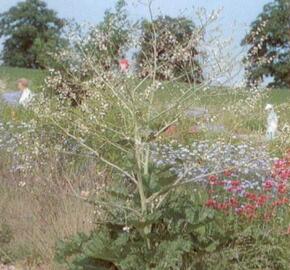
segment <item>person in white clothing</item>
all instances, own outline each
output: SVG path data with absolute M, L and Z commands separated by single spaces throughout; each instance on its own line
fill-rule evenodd
M 274 110 L 274 108 L 272 104 L 267 104 L 265 108 L 266 112 L 268 113 L 267 122 L 267 127 L 266 136 L 267 140 L 271 140 L 275 139 L 277 135 L 278 125 L 278 117 Z
M 19 100 L 19 104 L 23 106 L 27 106 L 30 102 L 32 100 L 33 94 L 29 88 L 29 83 L 27 79 L 22 78 L 17 81 L 17 88 L 22 92 L 21 96 Z

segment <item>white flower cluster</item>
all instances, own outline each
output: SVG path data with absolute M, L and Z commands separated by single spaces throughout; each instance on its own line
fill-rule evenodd
M 171 166 L 170 171 L 178 176 L 185 175 L 184 181 L 197 179 L 196 182 L 203 183 L 208 183 L 208 176 L 200 177 L 204 175 L 215 174 L 222 174 L 224 171 L 231 170 L 233 179 L 237 179 L 249 184 L 257 185 L 257 181 L 263 181 L 271 171 L 272 165 L 274 160 L 263 146 L 259 147 L 247 144 L 231 144 L 220 141 L 213 142 L 211 141 L 199 141 L 187 146 L 178 144 L 152 144 L 152 158 L 154 163 L 158 166 Z

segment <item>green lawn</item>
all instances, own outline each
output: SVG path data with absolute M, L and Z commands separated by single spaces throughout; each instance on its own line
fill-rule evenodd
M 290 122 L 290 89 L 278 89 L 268 90 L 263 100 L 260 100 L 253 108 L 249 114 L 241 118 L 230 111 L 223 111 L 224 108 L 230 105 L 235 105 L 248 96 L 244 91 L 234 91 L 230 88 L 213 88 L 206 91 L 191 90 L 187 84 L 179 83 L 163 82 L 163 88 L 156 93 L 154 105 L 158 110 L 166 108 L 173 103 L 186 91 L 192 92 L 189 99 L 187 99 L 186 104 L 189 108 L 200 107 L 207 109 L 211 115 L 216 115 L 215 124 L 222 125 L 228 130 L 243 134 L 264 134 L 266 115 L 264 110 L 265 104 L 270 103 L 274 104 L 280 119 L 280 127 L 285 124 Z M 17 78 L 27 78 L 31 83 L 31 89 L 35 92 L 39 92 L 43 83 L 47 71 L 39 70 L 35 70 L 20 68 L 0 67 L 0 79 L 6 86 L 4 90 L 11 91 L 15 91 Z M 186 131 L 196 120 L 186 118 L 181 121 L 180 125 L 185 126 Z M 133 84 L 139 83 L 133 80 Z M 223 137 L 225 134 L 221 134 Z
M 30 88 L 35 92 L 38 92 L 40 89 L 45 77 L 46 73 L 46 71 L 40 70 L 34 70 L 22 68 L 16 68 L 0 66 L 0 80 L 5 83 L 6 86 L 4 90 L 11 91 L 15 91 L 16 89 L 16 84 L 17 80 L 21 78 L 25 78 L 29 80 L 31 85 L 30 84 Z

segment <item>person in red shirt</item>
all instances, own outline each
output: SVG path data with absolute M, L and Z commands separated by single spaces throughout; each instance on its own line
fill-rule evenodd
M 121 71 L 126 73 L 127 71 L 128 73 L 129 67 L 129 61 L 127 59 L 123 58 L 119 61 L 119 66 Z

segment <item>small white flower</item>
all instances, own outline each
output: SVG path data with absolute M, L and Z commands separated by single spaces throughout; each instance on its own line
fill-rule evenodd
M 124 228 L 123 226 L 123 231 L 129 233 L 130 231 L 130 227 L 126 226 Z
M 26 185 L 27 184 L 23 181 L 20 181 L 18 185 L 20 186 L 18 187 L 25 187 Z

